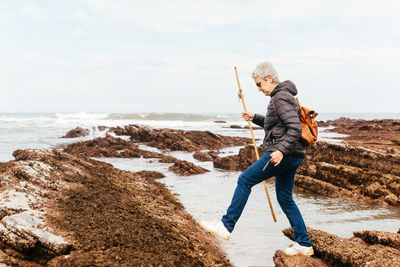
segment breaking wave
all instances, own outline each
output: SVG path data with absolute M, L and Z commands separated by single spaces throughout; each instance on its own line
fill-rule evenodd
M 221 115 L 213 114 L 204 114 L 182 113 L 124 113 L 112 113 L 105 119 L 129 120 L 135 119 L 136 120 L 144 120 L 167 121 L 204 121 L 227 120 L 235 120 L 240 119 L 240 114 L 225 114 Z

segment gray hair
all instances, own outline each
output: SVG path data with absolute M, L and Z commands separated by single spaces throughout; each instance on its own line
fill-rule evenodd
M 265 78 L 269 75 L 271 75 L 273 83 L 274 82 L 280 83 L 279 82 L 279 80 L 277 72 L 273 66 L 270 62 L 263 62 L 259 64 L 258 64 L 252 75 L 253 78 L 258 77 L 262 79 L 267 79 Z

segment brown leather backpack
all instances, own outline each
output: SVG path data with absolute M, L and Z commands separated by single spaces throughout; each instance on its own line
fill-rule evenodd
M 316 119 L 315 119 L 318 114 L 318 113 L 313 110 L 310 109 L 300 105 L 298 98 L 296 98 L 298 105 L 300 109 L 299 119 L 302 126 L 302 131 L 301 136 L 304 146 L 307 147 L 312 145 L 317 141 L 318 135 L 318 127 Z M 272 102 L 275 112 L 277 113 L 274 103 L 273 98 L 272 96 Z

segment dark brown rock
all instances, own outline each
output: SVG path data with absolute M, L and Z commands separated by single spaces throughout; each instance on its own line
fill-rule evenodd
M 92 157 L 104 157 L 135 158 L 140 157 L 142 152 L 134 143 L 124 140 L 120 138 L 116 138 L 108 134 L 107 133 L 106 137 L 99 137 L 95 139 L 82 142 L 79 142 L 68 145 L 63 151 L 69 153 L 81 156 Z
M 306 228 L 312 242 L 315 255 L 322 259 L 326 263 L 331 266 L 395 266 L 394 263 L 400 263 L 400 250 L 390 247 L 377 244 L 375 245 L 369 245 L 361 239 L 356 237 L 350 238 L 341 238 L 335 235 L 323 231 Z M 293 240 L 293 228 L 288 228 L 282 231 L 288 237 Z
M 103 157 L 126 158 L 136 158 L 140 157 L 147 158 L 158 158 L 161 163 L 175 163 L 168 168 L 175 173 L 181 175 L 187 175 L 200 174 L 209 171 L 190 162 L 180 160 L 173 157 L 164 155 L 156 152 L 142 150 L 137 147 L 133 142 L 124 140 L 120 138 L 116 138 L 107 133 L 105 138 L 97 138 L 92 140 L 70 144 L 70 145 L 62 151 L 84 157 Z M 29 156 L 24 154 L 23 151 L 15 151 L 15 158 L 25 158 Z M 25 174 L 21 173 L 22 177 Z
M 154 171 L 150 171 L 142 170 L 144 171 L 135 172 L 135 174 L 137 174 L 141 176 L 142 177 L 149 179 L 160 179 L 165 177 L 165 175 L 160 172 Z
M 334 128 L 327 131 L 336 132 L 349 135 L 341 139 L 351 144 L 357 146 L 361 146 L 386 153 L 389 148 L 392 154 L 400 154 L 400 147 L 396 141 L 396 140 L 400 140 L 400 120 L 389 119 L 377 120 L 365 120 L 344 118 L 340 118 L 335 120 L 328 120 L 325 124 L 319 123 L 317 124 L 321 127 L 326 126 L 334 126 Z
M 222 120 L 216 120 L 218 121 L 214 121 L 214 123 L 226 123 L 226 121 Z
M 188 131 L 169 129 L 156 129 L 140 126 L 129 126 L 131 127 L 126 127 L 131 139 L 138 142 L 146 142 L 148 146 L 156 147 L 160 149 L 169 149 L 175 151 L 187 151 L 191 152 L 195 151 L 215 149 L 220 149 L 225 147 L 243 145 L 252 141 L 250 140 L 252 139 L 239 137 L 232 137 L 215 134 L 209 131 Z
M 382 153 L 360 147 L 356 147 L 346 144 L 335 144 L 323 142 L 318 142 L 315 145 L 307 149 L 307 154 L 303 163 L 298 170 L 295 182 L 298 190 L 316 193 L 328 196 L 345 198 L 382 205 L 400 206 L 400 156 Z
M 64 150 L 65 152 L 81 156 L 92 157 L 105 157 L 128 158 L 136 158 L 140 157 L 149 158 L 159 158 L 164 156 L 160 153 L 139 149 L 133 142 L 124 140 L 120 138 L 116 138 L 107 133 L 105 137 L 101 137 L 91 140 L 80 142 L 74 143 L 67 146 Z M 24 157 L 22 156 L 17 155 L 17 157 Z
M 395 140 L 391 140 L 391 142 L 397 145 L 400 145 L 400 139 L 393 139 Z
M 255 130 L 264 130 L 264 128 L 263 127 L 253 126 L 252 125 L 252 129 Z M 246 129 L 249 129 L 250 127 L 247 125 L 242 128 Z
M 239 155 L 235 155 L 224 157 L 218 157 L 213 160 L 213 163 L 214 167 L 223 169 L 227 170 L 238 171 L 243 171 L 245 170 L 257 160 L 255 151 L 253 145 L 248 145 L 243 148 L 241 148 L 238 154 Z M 259 146 L 258 149 L 259 157 L 262 157 L 264 154 L 262 147 L 263 146 Z
M 19 266 L 92 266 L 126 266 L 163 265 L 172 266 L 176 265 L 189 266 L 193 265 L 206 266 L 230 266 L 229 262 L 213 237 L 201 228 L 185 210 L 182 205 L 167 188 L 150 177 L 159 177 L 160 173 L 146 172 L 134 173 L 113 168 L 110 164 L 56 150 L 37 150 L 27 149 L 14 152 L 18 160 L 0 163 L 0 176 L 8 178 L 2 180 L 1 192 L 0 243 L 0 258 L 4 264 Z M 24 173 L 23 177 L 13 174 Z
M 161 155 L 163 156 L 160 156 L 159 162 L 164 163 L 176 163 L 174 162 L 178 161 L 178 159 L 174 157 L 165 155 Z
M 367 230 L 363 231 L 357 231 L 353 232 L 353 235 L 362 239 L 366 242 L 370 244 L 379 244 L 392 247 L 400 250 L 400 234 L 396 233 L 377 231 L 372 231 Z
M 98 126 L 98 130 L 101 131 L 103 131 L 109 128 L 110 127 L 104 126 Z
M 170 170 L 177 174 L 184 176 L 192 175 L 196 174 L 200 174 L 208 172 L 209 171 L 192 163 L 184 160 L 176 160 L 174 164 L 168 168 Z
M 115 127 L 112 127 L 108 130 L 111 132 L 115 133 L 115 134 L 120 136 L 123 135 L 129 135 L 126 129 L 119 126 Z
M 72 138 L 81 137 L 89 135 L 89 131 L 90 130 L 79 127 L 77 127 L 67 132 L 66 135 L 61 137 L 62 138 Z
M 279 250 L 278 249 L 273 257 L 273 260 L 276 267 L 327 267 L 329 266 L 320 259 L 313 257 L 300 255 L 290 256 L 286 255 L 283 251 Z
M 201 161 L 212 161 L 216 158 L 218 157 L 218 152 L 212 151 L 208 152 L 204 152 L 198 151 L 193 154 L 193 156 L 194 158 Z
M 230 155 L 232 156 L 223 157 L 219 157 L 213 160 L 213 165 L 216 169 L 217 168 L 234 171 L 238 171 L 239 169 L 239 156 L 237 155 Z

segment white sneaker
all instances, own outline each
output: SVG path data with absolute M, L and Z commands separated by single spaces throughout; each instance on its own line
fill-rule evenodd
M 290 247 L 285 249 L 285 254 L 289 255 L 290 256 L 301 254 L 301 255 L 310 256 L 314 254 L 314 252 L 312 246 L 310 247 L 303 246 L 295 242 L 295 243 L 290 246 Z
M 222 238 L 226 240 L 229 240 L 230 236 L 230 233 L 226 228 L 222 221 L 218 220 L 220 221 L 215 222 L 201 221 L 199 225 L 209 232 Z

